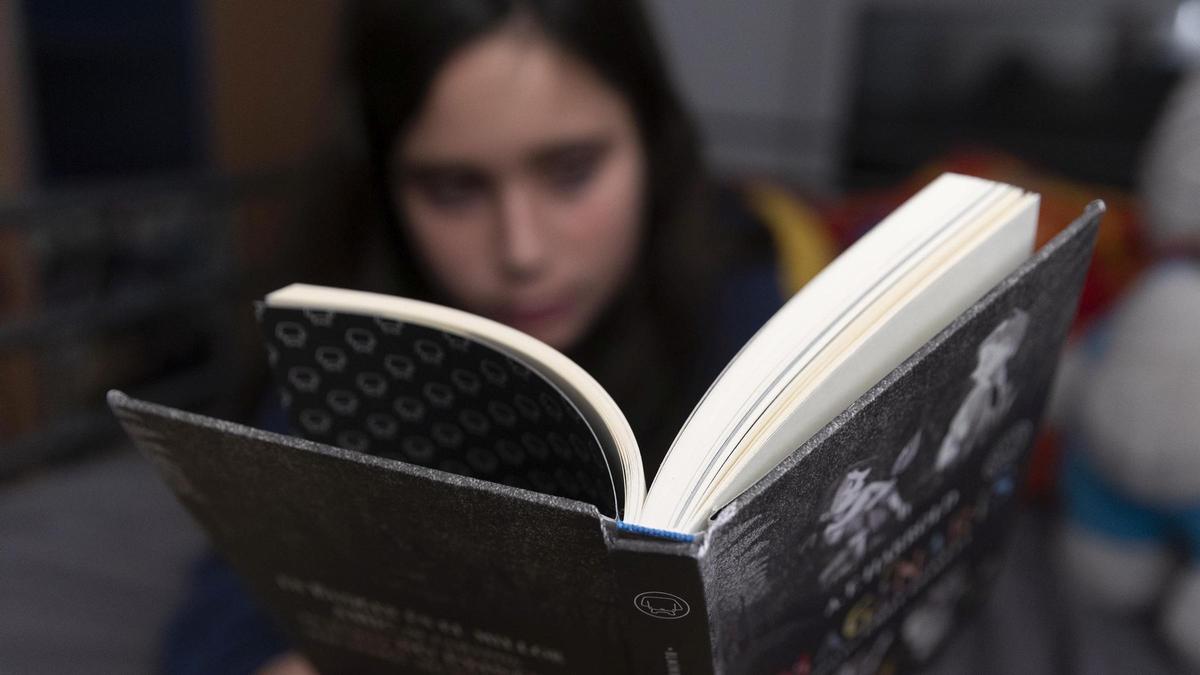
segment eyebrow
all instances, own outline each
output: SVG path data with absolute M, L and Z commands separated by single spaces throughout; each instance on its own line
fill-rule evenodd
M 545 167 L 560 158 L 565 154 L 576 152 L 587 152 L 602 154 L 610 149 L 613 144 L 613 140 L 608 134 L 593 134 L 587 136 L 546 143 L 530 153 L 528 162 L 532 165 L 538 167 Z
M 601 132 L 587 134 L 543 143 L 526 155 L 525 163 L 537 167 L 544 167 L 552 163 L 564 154 L 577 151 L 603 153 L 608 151 L 614 144 L 614 140 L 610 134 Z M 470 161 L 456 158 L 419 158 L 407 159 L 401 157 L 397 163 L 399 177 L 410 179 L 419 179 L 434 175 L 446 173 L 454 173 L 484 176 L 489 173 L 486 169 Z
M 409 181 L 422 181 L 449 174 L 477 178 L 487 178 L 487 171 L 475 165 L 465 162 L 450 160 L 422 160 L 410 161 L 400 160 L 397 165 L 396 175 L 400 180 Z

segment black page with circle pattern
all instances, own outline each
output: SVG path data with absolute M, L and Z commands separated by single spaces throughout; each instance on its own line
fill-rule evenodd
M 409 322 L 333 311 L 270 307 L 260 303 L 256 309 L 270 364 L 293 432 L 310 440 L 458 474 L 592 503 L 605 515 L 616 516 L 614 482 L 596 436 L 574 405 L 548 379 L 517 359 L 467 337 Z

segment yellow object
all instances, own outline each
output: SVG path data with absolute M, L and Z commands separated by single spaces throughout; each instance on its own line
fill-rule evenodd
M 781 286 L 785 297 L 789 297 L 802 287 L 835 257 L 837 247 L 817 214 L 786 190 L 778 186 L 767 184 L 747 186 L 745 190 L 747 205 L 767 225 L 775 244 Z

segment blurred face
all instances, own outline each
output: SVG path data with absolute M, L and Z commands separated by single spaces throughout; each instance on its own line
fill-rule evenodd
M 500 321 L 564 350 L 579 340 L 632 273 L 641 237 L 645 163 L 632 112 L 625 100 L 587 67 L 532 29 L 513 25 L 483 37 L 451 58 L 439 73 L 409 133 L 399 140 L 394 157 L 397 205 L 406 216 L 412 243 L 435 283 L 459 307 Z

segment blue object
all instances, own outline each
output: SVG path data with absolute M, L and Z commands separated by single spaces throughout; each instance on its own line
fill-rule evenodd
M 617 526 L 620 530 L 668 540 L 689 543 L 695 540 L 695 536 L 689 534 L 647 527 L 622 521 L 617 521 Z
M 162 657 L 162 671 L 174 675 L 211 675 L 217 673 L 232 675 L 245 675 L 253 672 L 270 660 L 288 649 L 288 643 L 266 614 L 256 605 L 232 568 L 214 553 L 209 553 L 193 566 L 190 587 L 183 605 L 167 629 Z
M 1128 497 L 1107 482 L 1086 460 L 1077 448 L 1069 448 L 1066 457 L 1062 481 L 1066 507 L 1070 517 L 1081 526 L 1096 533 L 1115 539 L 1145 544 L 1155 544 L 1173 538 L 1184 540 L 1193 556 L 1200 557 L 1200 504 L 1189 504 L 1177 507 L 1151 506 Z

